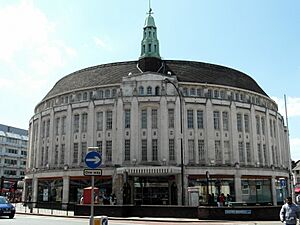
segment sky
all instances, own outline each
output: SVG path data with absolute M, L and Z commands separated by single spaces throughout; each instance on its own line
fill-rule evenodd
M 149 6 L 149 0 L 10 0 L 0 0 L 0 123 L 28 130 L 30 118 L 34 115 L 34 108 L 45 96 L 59 79 L 68 74 L 87 67 L 114 62 L 137 60 L 140 54 L 140 43 L 142 39 L 142 30 Z M 300 160 L 300 30 L 300 0 L 242 0 L 151 0 L 160 46 L 160 55 L 165 59 L 201 61 L 225 66 L 236 69 L 250 75 L 279 106 L 279 111 L 285 118 L 284 99 L 286 94 L 291 154 L 293 160 Z

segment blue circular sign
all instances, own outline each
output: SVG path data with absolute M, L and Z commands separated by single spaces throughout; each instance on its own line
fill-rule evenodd
M 99 153 L 95 151 L 90 151 L 92 152 L 88 152 L 85 157 L 85 162 L 88 167 L 92 169 L 94 169 L 100 166 L 102 162 L 102 158 L 100 154 L 101 153 Z

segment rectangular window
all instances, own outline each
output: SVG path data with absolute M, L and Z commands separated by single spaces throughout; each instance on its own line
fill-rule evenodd
M 276 138 L 276 129 L 275 120 L 273 120 L 273 130 L 274 138 Z
M 190 163 L 194 163 L 195 161 L 195 155 L 194 144 L 194 140 L 188 140 L 188 145 L 189 161 Z
M 246 149 L 247 159 L 247 163 L 250 164 L 252 160 L 251 153 L 251 151 L 250 142 L 246 142 Z
M 103 142 L 101 141 L 97 141 L 96 144 L 98 148 L 97 152 L 101 154 L 102 156 Z
M 87 132 L 87 124 L 88 114 L 86 113 L 84 113 L 80 116 L 82 116 L 81 125 L 81 131 L 83 132 Z
M 270 124 L 269 122 L 270 126 L 270 136 L 273 137 L 273 133 L 272 124 L 272 120 L 270 118 Z
M 199 161 L 200 163 L 204 163 L 205 161 L 205 149 L 204 140 L 198 140 L 198 149 Z
M 267 165 L 268 165 L 268 155 L 266 147 L 266 144 L 263 144 L 264 159 L 264 164 Z
M 145 109 L 146 110 L 142 110 L 141 113 L 141 127 L 142 129 L 146 129 L 147 127 L 147 110 Z
M 153 139 L 152 142 L 152 161 L 157 161 L 158 159 L 158 147 L 157 143 L 158 145 L 157 139 Z
M 171 161 L 175 161 L 175 148 L 174 139 L 169 139 L 169 160 Z
M 147 161 L 147 140 L 142 140 L 142 161 Z
M 47 120 L 46 134 L 46 137 L 49 137 L 50 131 L 50 120 Z
M 245 162 L 244 146 L 244 143 L 243 142 L 239 142 L 238 144 L 239 154 L 239 160 L 240 164 L 244 164 Z
M 55 145 L 55 151 L 54 160 L 54 164 L 57 165 L 58 163 L 58 145 Z
M 245 132 L 248 133 L 249 133 L 249 115 L 245 114 L 244 116 L 244 120 Z
M 220 164 L 222 161 L 222 157 L 221 146 L 221 142 L 217 140 L 216 142 L 215 140 L 215 154 L 216 162 Z
M 49 148 L 50 147 L 46 146 L 45 156 L 45 160 L 44 165 L 47 165 L 48 163 L 49 152 Z
M 77 164 L 78 162 L 78 143 L 74 143 L 73 146 L 73 164 Z
M 225 164 L 230 164 L 231 160 L 230 144 L 230 142 L 228 141 L 224 141 L 224 160 Z
M 61 128 L 61 134 L 64 135 L 65 135 L 66 131 L 66 116 L 64 116 L 62 117 Z
M 87 153 L 87 142 L 82 142 L 81 145 L 81 162 L 84 162 L 85 157 Z
M 187 125 L 189 129 L 190 129 L 194 128 L 193 123 L 194 123 L 193 118 L 193 110 L 187 110 Z
M 203 116 L 203 111 L 201 110 L 197 110 L 197 128 L 199 129 L 203 129 L 204 125 Z
M 262 135 L 265 135 L 265 121 L 264 117 L 261 117 L 261 123 L 262 131 Z
M 97 112 L 96 117 L 97 131 L 103 131 L 103 112 Z
M 260 133 L 260 117 L 258 116 L 256 116 L 256 130 L 258 136 Z
M 106 141 L 106 160 L 107 162 L 111 162 L 112 160 L 112 141 Z
M 124 124 L 125 122 L 124 127 L 126 128 L 130 128 L 130 121 L 131 113 L 130 109 L 126 109 L 124 113 L 125 119 Z
M 158 118 L 157 113 L 157 109 L 152 109 L 151 113 L 152 125 L 152 129 L 157 129 L 157 116 Z
M 112 128 L 112 111 L 106 111 L 106 128 L 107 130 L 111 130 Z
M 222 112 L 223 127 L 223 129 L 224 131 L 228 131 L 229 129 L 229 123 L 228 116 L 228 112 L 224 111 L 226 112 Z
M 257 145 L 258 155 L 259 165 L 263 165 L 263 156 L 262 152 L 261 145 L 259 142 Z
M 242 116 L 239 112 L 237 115 L 237 128 L 238 132 L 242 132 Z
M 215 111 L 214 110 L 213 115 L 214 129 L 219 130 L 220 128 L 220 112 L 219 111 Z
M 64 165 L 65 151 L 65 144 L 61 144 L 60 160 L 60 164 L 63 165 Z
M 42 127 L 41 137 L 44 138 L 45 136 L 46 124 L 45 126 L 46 122 L 44 121 L 43 120 Z
M 125 140 L 125 148 L 124 152 L 125 152 L 124 160 L 126 161 L 130 161 L 130 140 Z
M 174 128 L 174 109 L 168 109 L 168 124 L 169 128 Z
M 55 135 L 59 135 L 59 126 L 60 118 L 58 118 L 60 117 L 56 118 L 55 123 Z
M 40 166 L 42 166 L 44 162 L 44 147 L 42 147 L 41 150 L 41 157 Z
M 79 131 L 79 115 L 77 114 L 75 115 L 74 116 L 74 123 L 73 121 L 74 129 L 74 133 L 80 132 Z

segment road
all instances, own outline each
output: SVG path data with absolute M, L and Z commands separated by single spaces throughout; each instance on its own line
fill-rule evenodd
M 0 217 L 0 224 L 11 225 L 70 225 L 89 225 L 89 219 L 78 218 L 56 217 L 46 216 L 28 215 L 20 214 L 16 214 L 15 219 L 9 219 L 4 217 Z M 281 225 L 282 223 L 278 221 L 230 221 L 203 221 L 191 222 L 177 221 L 177 223 L 175 218 L 174 222 L 168 221 L 165 222 L 161 221 L 150 221 L 146 217 L 143 221 L 123 220 L 109 220 L 109 225 L 204 225 L 208 224 L 213 225 L 224 225 L 222 224 L 229 225 Z

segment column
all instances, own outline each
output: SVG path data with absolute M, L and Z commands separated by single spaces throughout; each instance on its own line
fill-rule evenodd
M 64 175 L 63 178 L 63 189 L 62 204 L 63 202 L 62 208 L 65 209 L 67 208 L 67 204 L 69 201 L 69 195 L 70 177 L 68 175 Z
M 238 170 L 237 173 L 236 173 L 234 178 L 235 192 L 235 198 L 236 196 L 235 201 L 237 202 L 241 202 L 242 200 L 242 192 L 241 188 L 242 190 L 241 183 L 241 176 Z
M 34 202 L 33 207 L 35 207 L 35 203 L 36 203 L 38 199 L 37 200 L 38 196 L 38 181 L 37 177 L 33 177 L 32 182 L 33 195 L 32 196 L 32 202 Z
M 277 206 L 276 190 L 276 187 L 275 182 L 276 178 L 277 177 L 273 176 L 269 179 L 271 179 L 271 186 L 272 200 L 273 206 Z
M 213 116 L 213 112 L 212 103 L 210 99 L 207 99 L 206 106 L 206 124 L 206 130 L 207 132 L 205 138 L 206 138 L 207 148 L 207 164 L 210 165 L 213 161 L 215 164 L 215 136 L 214 127 Z

